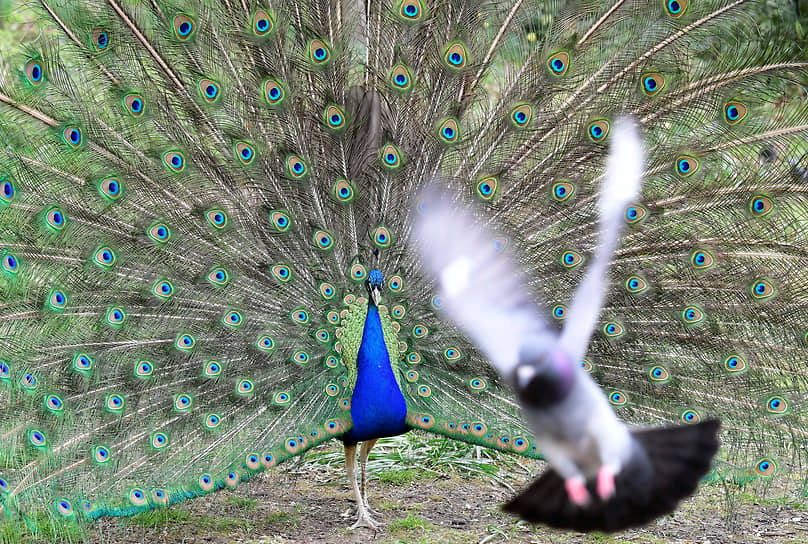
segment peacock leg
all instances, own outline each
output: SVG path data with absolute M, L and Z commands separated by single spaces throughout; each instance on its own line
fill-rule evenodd
M 377 442 L 377 439 L 362 442 L 360 450 L 360 460 L 361 480 L 360 489 L 365 509 L 370 513 L 377 514 L 379 513 L 370 508 L 367 496 L 367 465 L 369 454 L 370 452 Z
M 374 531 L 378 528 L 378 524 L 371 518 L 369 513 L 365 506 L 359 486 L 356 479 L 356 445 L 344 445 L 347 475 L 356 497 L 358 514 L 356 522 L 348 528 L 353 530 L 359 527 L 367 527 L 373 529 Z

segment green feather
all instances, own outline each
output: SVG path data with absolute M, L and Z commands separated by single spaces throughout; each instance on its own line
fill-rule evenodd
M 567 305 L 596 242 L 596 197 L 613 119 L 629 113 L 643 129 L 649 156 L 641 200 L 627 212 L 629 227 L 610 271 L 610 295 L 584 365 L 604 387 L 627 422 L 666 422 L 720 416 L 726 429 L 716 475 L 740 481 L 776 478 L 805 482 L 798 460 L 806 441 L 805 390 L 808 177 L 804 174 L 808 108 L 788 96 L 790 82 L 804 80 L 807 68 L 781 40 L 746 35 L 754 17 L 752 2 L 713 0 L 668 3 L 657 0 L 563 5 L 557 2 L 271 2 L 42 2 L 40 23 L 54 27 L 0 66 L 0 470 L 0 510 L 30 521 L 134 514 L 236 484 L 351 429 L 350 400 L 367 303 L 364 281 L 371 267 L 385 272 L 383 335 L 412 426 L 455 439 L 530 456 L 540 455 L 508 387 L 460 333 L 445 323 L 409 240 L 418 189 L 442 177 L 460 196 L 479 196 L 487 222 L 504 234 L 498 243 L 515 251 L 549 309 Z

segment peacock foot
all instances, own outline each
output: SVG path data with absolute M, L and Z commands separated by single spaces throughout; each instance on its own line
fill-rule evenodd
M 366 500 L 364 503 L 364 507 L 367 513 L 371 515 L 380 516 L 380 512 L 370 507 L 369 503 Z
M 370 513 L 370 509 L 365 507 L 364 505 L 360 505 L 358 512 L 358 518 L 356 522 L 347 529 L 354 530 L 360 527 L 366 527 L 371 529 L 375 531 L 381 527 L 381 524 L 377 522 L 371 517 Z

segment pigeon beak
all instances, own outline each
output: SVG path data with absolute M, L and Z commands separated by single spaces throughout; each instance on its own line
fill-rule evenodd
M 375 287 L 371 287 L 369 291 L 370 297 L 374 305 L 379 305 L 381 301 L 381 288 L 373 286 Z

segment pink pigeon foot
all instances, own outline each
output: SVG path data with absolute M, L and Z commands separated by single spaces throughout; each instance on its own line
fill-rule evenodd
M 604 502 L 615 494 L 615 484 L 614 477 L 615 475 L 611 467 L 604 465 L 599 468 L 597 479 L 597 489 L 598 495 Z
M 583 478 L 579 477 L 574 477 L 566 479 L 565 483 L 565 488 L 569 498 L 572 503 L 578 506 L 586 506 L 589 501 L 589 494 L 586 488 Z

